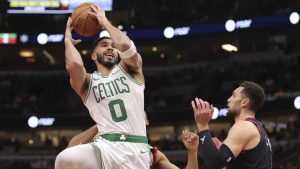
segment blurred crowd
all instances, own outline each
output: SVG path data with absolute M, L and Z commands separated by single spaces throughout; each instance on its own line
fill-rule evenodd
M 171 1 L 167 0 L 161 0 L 159 1 L 121 1 L 123 2 L 116 1 L 116 6 L 119 5 L 126 9 L 130 9 L 133 11 L 133 15 L 125 25 L 125 27 L 130 28 L 130 25 L 134 25 L 139 28 L 159 27 L 166 26 L 181 26 L 187 24 L 211 23 L 212 22 L 222 22 L 228 19 L 246 19 L 250 17 L 255 17 L 273 15 L 300 10 L 300 2 L 290 0 L 282 2 L 271 0 L 254 0 L 250 1 L 230 0 L 225 1 L 219 0 L 199 0 L 195 1 L 191 0 L 184 1 L 176 0 Z
M 300 69 L 299 58 L 281 58 L 269 60 L 255 60 L 247 62 L 223 61 L 205 62 L 196 66 L 180 66 L 174 69 L 170 69 L 167 71 L 159 71 L 162 73 L 146 75 L 147 91 L 146 98 L 148 97 L 149 101 L 146 107 L 153 109 L 168 109 L 172 106 L 177 106 L 182 107 L 184 102 L 187 101 L 197 96 L 204 98 L 218 104 L 225 104 L 232 91 L 241 81 L 248 80 L 257 82 L 264 87 L 268 102 L 282 96 L 291 96 L 300 91 Z
M 225 61 L 203 62 L 199 64 L 191 64 L 177 65 L 166 67 L 155 67 L 155 69 L 145 68 L 144 72 L 146 81 L 145 102 L 146 100 L 145 108 L 147 112 L 154 112 L 158 110 L 168 110 L 174 108 L 183 109 L 189 106 L 189 101 L 196 96 L 209 100 L 217 105 L 224 105 L 232 90 L 242 81 L 247 80 L 254 81 L 262 85 L 265 89 L 268 102 L 282 97 L 287 98 L 292 97 L 300 91 L 300 71 L 299 56 L 290 58 L 281 58 L 269 60 L 255 60 L 247 62 Z M 80 103 L 80 99 L 70 87 L 68 77 L 65 72 L 52 72 L 47 72 L 34 73 L 26 72 L 14 72 L 6 73 L 4 72 L 0 74 L 0 110 L 2 114 L 19 115 L 35 115 L 85 113 L 85 107 Z

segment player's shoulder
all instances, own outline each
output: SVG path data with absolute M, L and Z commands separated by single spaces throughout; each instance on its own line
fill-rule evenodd
M 242 121 L 236 121 L 232 127 L 232 129 L 239 131 L 251 130 L 256 129 L 256 127 L 254 123 L 250 121 L 246 121 L 244 120 Z
M 249 121 L 237 121 L 237 123 L 236 121 L 232 127 L 231 126 L 230 132 L 236 134 L 245 136 L 249 136 L 250 137 L 257 134 L 258 132 L 258 130 L 255 124 Z

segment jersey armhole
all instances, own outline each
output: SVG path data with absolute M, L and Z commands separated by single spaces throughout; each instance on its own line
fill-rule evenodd
M 260 134 L 261 131 L 260 126 L 255 119 L 251 118 L 246 118 L 245 121 L 248 121 L 253 123 L 257 128 Z
M 141 86 L 145 86 L 143 84 L 135 80 L 129 73 L 125 71 L 121 64 L 117 64 L 122 71 L 129 77 L 130 80 L 131 78 L 131 82 L 132 81 L 138 85 Z

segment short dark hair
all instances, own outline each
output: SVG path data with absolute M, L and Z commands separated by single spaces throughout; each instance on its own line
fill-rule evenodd
M 247 81 L 240 83 L 240 87 L 243 87 L 242 94 L 244 94 L 245 97 L 249 98 L 250 102 L 250 110 L 254 111 L 255 113 L 263 104 L 265 99 L 265 95 L 264 90 L 261 86 L 254 82 Z
M 101 37 L 95 40 L 92 44 L 91 49 L 91 51 L 92 53 L 100 41 L 104 40 L 105 39 L 112 39 L 110 37 L 106 36 L 102 37 Z

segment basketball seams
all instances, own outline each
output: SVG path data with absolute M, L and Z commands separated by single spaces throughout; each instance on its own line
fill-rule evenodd
M 83 31 L 83 35 L 85 33 L 86 25 L 88 21 L 89 17 L 90 14 L 88 13 L 86 18 L 84 27 Z
M 76 17 L 74 21 L 74 23 L 76 23 L 76 19 L 79 17 L 80 18 L 79 16 L 85 12 L 85 11 L 90 9 L 90 7 L 89 7 L 85 9 L 80 12 Z M 88 20 L 85 20 L 85 25 L 87 21 Z M 81 33 L 84 34 L 84 31 Z M 84 18 L 84 17 L 83 16 L 83 18 Z M 84 27 L 84 29 L 85 29 L 85 28 Z
M 72 25 L 74 27 L 74 31 L 78 33 L 79 35 L 88 37 L 93 36 L 98 33 L 101 29 L 101 27 L 100 27 L 96 17 L 90 16 L 92 15 L 88 13 L 93 11 L 92 10 L 90 6 L 91 5 L 95 5 L 91 3 L 86 3 L 77 7 L 74 12 L 73 12 L 71 17 L 72 17 L 73 20 Z
M 76 11 L 83 7 L 85 7 L 93 4 L 91 3 L 86 3 L 82 4 L 75 9 L 74 11 Z M 80 12 L 79 13 L 75 18 L 74 21 L 75 23 L 75 21 L 81 13 L 85 11 L 86 9 L 85 9 Z M 86 8 L 88 9 L 90 8 Z M 71 14 L 71 16 L 72 16 L 72 15 Z

